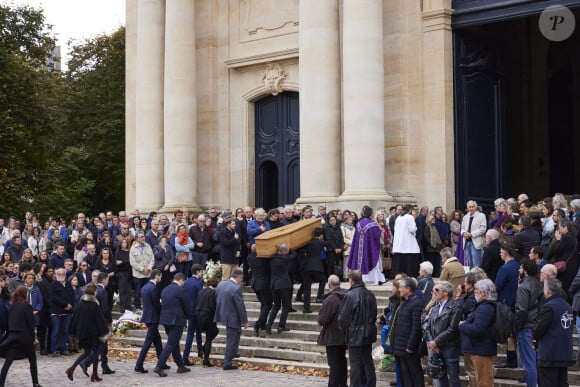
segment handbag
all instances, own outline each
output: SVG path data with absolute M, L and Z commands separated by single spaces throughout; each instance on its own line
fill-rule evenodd
M 444 361 L 440 353 L 433 353 L 429 356 L 428 363 L 426 368 L 426 372 L 428 376 L 434 379 L 440 379 L 446 376 L 446 369 Z
M 177 256 L 177 259 L 176 259 L 178 263 L 187 263 L 188 261 L 188 254 L 184 252 L 183 253 L 179 253 Z
M 560 261 L 554 262 L 554 266 L 556 267 L 558 273 L 562 273 L 566 271 L 567 266 L 567 262 L 576 256 L 577 256 L 578 252 L 577 251 L 578 243 L 579 242 L 575 241 L 575 246 L 573 250 L 571 255 L 564 261 Z
M 554 263 L 554 265 L 556 268 L 558 273 L 561 273 L 566 271 L 567 263 L 567 261 L 558 261 Z

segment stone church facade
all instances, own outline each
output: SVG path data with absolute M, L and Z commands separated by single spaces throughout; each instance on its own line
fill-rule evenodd
M 292 203 L 326 204 L 331 208 L 358 208 L 366 202 L 375 206 L 411 202 L 453 209 L 456 205 L 457 152 L 454 102 L 454 60 L 453 5 L 451 0 L 127 0 L 126 29 L 126 209 L 173 211 L 177 208 L 234 207 L 253 205 L 268 207 Z M 455 0 L 459 4 L 470 0 Z

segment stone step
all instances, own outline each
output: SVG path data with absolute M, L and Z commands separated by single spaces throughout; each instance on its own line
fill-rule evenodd
M 325 347 L 318 347 L 321 352 L 310 351 L 281 349 L 274 347 L 259 347 L 251 344 L 254 342 L 246 342 L 250 345 L 240 345 L 238 352 L 244 357 L 270 359 L 287 360 L 295 362 L 320 363 L 326 363 Z M 120 343 L 138 346 L 142 345 L 142 338 L 120 337 L 114 340 Z M 225 350 L 225 340 L 216 340 L 212 346 L 212 352 L 220 354 L 223 354 Z M 183 349 L 186 340 L 183 337 L 179 345 Z M 194 351 L 192 355 L 195 356 L 198 351 Z
M 293 331 L 278 333 L 274 328 L 272 334 L 268 336 L 264 331 L 260 331 L 260 337 L 256 337 L 252 329 L 244 329 L 240 340 L 240 344 L 246 346 L 251 346 L 263 348 L 274 348 L 296 350 L 315 352 L 325 352 L 325 348 L 316 344 L 318 335 L 314 336 L 309 335 L 307 331 Z M 133 344 L 134 342 L 141 343 L 144 339 L 146 334 L 146 330 L 131 330 L 126 337 L 132 340 L 127 344 Z M 226 338 L 224 327 L 220 327 L 220 334 L 214 339 L 214 343 L 225 343 Z M 163 341 L 167 339 L 165 332 L 160 332 Z M 184 332 L 183 343 L 185 343 L 186 332 Z

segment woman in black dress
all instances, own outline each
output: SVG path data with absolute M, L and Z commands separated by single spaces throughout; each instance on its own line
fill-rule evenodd
M 83 360 L 89 357 L 93 365 L 93 371 L 91 377 L 91 381 L 99 381 L 103 380 L 97 374 L 100 339 L 109 332 L 107 324 L 100 309 L 96 296 L 96 284 L 90 283 L 85 286 L 83 295 L 80 302 L 75 309 L 73 315 L 69 331 L 78 339 L 79 345 L 84 351 L 66 371 L 68 379 L 72 381 L 75 368 L 80 364 L 83 371 L 88 378 L 87 366 L 83 366 Z
M 203 289 L 198 295 L 196 301 L 196 318 L 201 331 L 206 333 L 206 341 L 202 347 L 204 355 L 203 362 L 204 367 L 213 367 L 214 365 L 208 361 L 211 351 L 212 342 L 219 332 L 216 324 L 214 321 L 214 317 L 216 309 L 216 292 L 215 288 L 218 284 L 218 280 L 212 277 L 207 280 L 207 287 Z
M 39 384 L 35 350 L 33 344 L 35 336 L 35 322 L 32 307 L 28 302 L 28 291 L 25 286 L 20 286 L 13 293 L 11 299 L 11 305 L 8 314 L 8 337 L 4 340 L 0 346 L 0 352 L 6 355 L 6 359 L 0 373 L 0 386 L 4 386 L 9 368 L 14 360 L 22 358 L 28 358 L 30 365 L 30 371 L 34 387 L 41 387 Z

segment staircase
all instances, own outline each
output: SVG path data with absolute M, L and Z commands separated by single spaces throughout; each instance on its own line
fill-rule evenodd
M 268 336 L 260 330 L 260 337 L 256 337 L 251 326 L 247 329 L 243 329 L 238 353 L 242 356 L 236 360 L 249 365 L 280 367 L 291 369 L 299 368 L 312 370 L 327 371 L 328 367 L 326 360 L 325 347 L 316 344 L 320 328 L 316 321 L 317 313 L 321 305 L 314 303 L 317 291 L 313 290 L 311 309 L 315 313 L 309 314 L 302 314 L 302 303 L 293 301 L 292 305 L 298 312 L 290 313 L 286 325 L 291 330 L 280 334 L 276 332 L 278 317 L 272 328 L 272 334 Z M 495 387 L 520 386 L 526 385 L 517 381 L 524 376 L 523 369 L 495 369 Z M 243 289 L 248 318 L 251 324 L 259 317 L 259 303 L 251 288 L 245 286 Z M 113 338 L 117 342 L 134 346 L 129 350 L 139 351 L 145 336 L 146 330 L 129 330 L 126 336 Z M 382 312 L 383 308 L 388 305 L 388 298 L 391 293 L 391 285 L 389 283 L 381 286 L 370 286 L 377 299 L 378 309 L 377 314 Z M 220 332 L 213 343 L 211 359 L 223 359 L 223 354 L 225 350 L 225 327 L 218 324 Z M 570 368 L 569 375 L 569 384 L 580 386 L 580 371 L 576 368 Z M 381 385 L 396 378 L 393 373 L 376 372 Z M 499 346 L 496 360 L 497 364 L 505 359 L 505 347 Z M 186 335 L 184 331 L 181 343 L 181 350 L 183 350 Z M 191 356 L 197 356 L 196 346 L 194 342 Z M 165 343 L 166 336 L 161 327 L 160 332 Z M 467 385 L 467 378 L 462 376 L 463 384 Z M 343 288 L 348 288 L 348 284 L 342 283 Z M 379 336 L 377 342 L 373 348 L 381 342 Z M 294 295 L 299 287 L 295 286 Z M 576 335 L 574 343 L 578 343 Z M 465 375 L 462 367 L 460 372 Z

